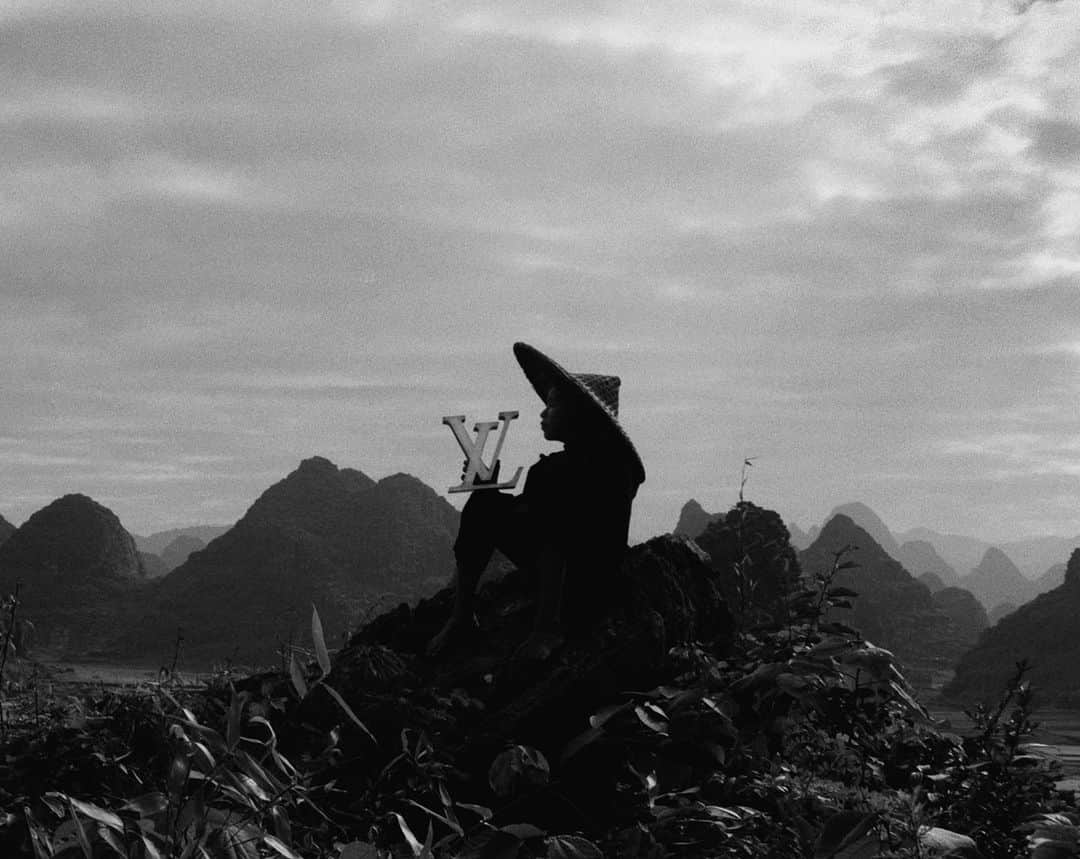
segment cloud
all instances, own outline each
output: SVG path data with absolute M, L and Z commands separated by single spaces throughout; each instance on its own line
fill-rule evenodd
M 440 414 L 522 407 L 519 456 L 537 449 L 524 427 L 536 403 L 508 350 L 520 338 L 547 350 L 570 368 L 621 373 L 624 420 L 650 466 L 635 525 L 639 536 L 671 526 L 679 496 L 732 493 L 744 455 L 764 452 L 754 485 L 779 508 L 820 514 L 858 492 L 899 518 L 918 516 L 923 503 L 957 528 L 1007 520 L 1011 508 L 981 483 L 1011 463 L 948 446 L 1025 432 L 1049 439 L 1039 461 L 1069 474 L 1072 460 L 1060 449 L 1075 372 L 1075 341 L 1078 189 L 1073 153 L 1077 5 L 1040 5 L 1017 17 L 1006 4 L 729 3 L 718 7 L 456 3 L 153 3 L 9 3 L 0 15 L 0 152 L 0 346 L 6 402 L 0 430 L 25 460 L 0 499 L 35 496 L 23 486 L 65 483 L 48 458 L 100 459 L 100 481 L 135 517 L 146 514 L 149 483 L 165 518 L 241 512 L 262 487 L 316 451 L 375 472 L 407 470 L 440 485 L 452 442 L 438 443 Z M 950 497 L 935 473 L 970 489 Z

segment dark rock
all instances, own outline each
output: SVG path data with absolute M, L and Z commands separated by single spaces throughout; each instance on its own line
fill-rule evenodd
M 790 543 L 790 534 L 778 513 L 758 507 L 750 502 L 739 502 L 731 511 L 714 519 L 696 541 L 711 559 L 710 564 L 717 573 L 725 599 L 733 611 L 750 623 L 760 620 L 782 622 L 786 616 L 786 598 L 802 573 L 797 555 Z
M 510 741 L 533 745 L 554 761 L 570 739 L 589 727 L 588 716 L 627 689 L 647 689 L 661 680 L 670 665 L 670 648 L 691 640 L 713 642 L 723 651 L 732 644 L 732 622 L 707 557 L 690 539 L 669 535 L 630 548 L 619 583 L 604 606 L 595 606 L 589 621 L 568 625 L 566 644 L 545 663 L 522 663 L 513 657 L 532 625 L 533 585 L 520 570 L 481 587 L 477 599 L 479 634 L 436 659 L 425 655 L 426 646 L 448 617 L 454 594 L 448 588 L 412 607 L 403 605 L 373 620 L 353 636 L 335 660 L 330 681 L 365 718 L 396 735 L 404 723 L 426 722 L 426 711 L 414 702 L 428 696 L 463 695 L 480 703 L 471 716 L 436 744 L 454 749 L 455 758 L 488 761 Z M 414 690 L 413 704 L 401 711 L 403 688 Z M 391 693 L 380 701 L 374 693 Z

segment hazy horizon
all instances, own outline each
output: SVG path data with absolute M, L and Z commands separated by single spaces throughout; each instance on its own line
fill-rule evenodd
M 457 480 L 461 456 L 441 416 L 521 410 L 504 449 L 504 468 L 529 465 L 541 450 L 537 399 L 510 354 L 513 341 L 531 342 L 571 370 L 621 375 L 621 417 L 649 472 L 634 506 L 634 539 L 669 530 L 690 497 L 715 512 L 736 502 L 742 460 L 755 456 L 746 497 L 806 528 L 849 499 L 863 500 L 897 531 L 919 526 L 1001 542 L 1035 534 L 1080 535 L 1080 82 L 1080 2 L 1037 2 L 1021 15 L 1009 0 L 674 4 L 652 6 L 386 2 L 24 0 L 0 10 L 0 65 L 8 82 L 0 99 L 0 383 L 0 514 L 16 523 L 61 494 L 80 491 L 111 507 L 132 532 L 236 520 L 260 492 L 314 454 L 377 477 L 407 471 L 441 492 Z

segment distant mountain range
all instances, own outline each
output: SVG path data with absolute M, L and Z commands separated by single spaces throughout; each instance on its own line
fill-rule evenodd
M 140 551 L 164 557 L 164 553 L 177 541 L 196 540 L 201 548 L 230 529 L 231 525 L 195 525 L 186 527 L 171 529 L 154 533 L 148 536 L 132 535 Z
M 1018 660 L 1028 659 L 1033 667 L 1028 677 L 1041 700 L 1070 708 L 1080 707 L 1080 640 L 1076 635 L 1076 618 L 1080 613 L 1080 549 L 1069 556 L 1062 584 L 1050 591 L 1039 595 L 998 621 L 960 661 L 953 679 L 943 690 L 947 697 L 966 704 L 997 699 Z
M 872 642 L 894 652 L 905 665 L 909 679 L 923 689 L 934 685 L 947 675 L 961 655 L 972 645 L 986 625 L 986 613 L 973 596 L 958 588 L 947 589 L 934 596 L 925 584 L 918 581 L 865 530 L 843 513 L 829 519 L 812 545 L 799 555 L 802 570 L 809 575 L 828 572 L 834 563 L 835 553 L 846 547 L 854 547 L 843 557 L 857 566 L 837 572 L 833 584 L 851 589 L 858 594 L 851 609 L 836 609 L 835 619 L 856 628 Z
M 961 587 L 972 592 L 993 617 L 999 617 L 1009 608 L 1029 601 L 1062 581 L 1064 560 L 1080 543 L 1080 538 L 1044 537 L 1002 542 L 998 547 L 976 538 L 941 533 L 925 528 L 916 528 L 895 534 L 871 508 L 859 501 L 836 506 L 825 519 L 826 524 L 840 514 L 849 517 L 895 560 L 917 578 L 930 573 L 924 582 L 932 590 Z M 709 514 L 693 499 L 683 507 L 675 531 L 693 537 L 722 514 Z M 821 530 L 815 526 L 804 532 L 788 523 L 793 545 L 804 549 L 803 539 L 816 539 Z
M 181 657 L 205 663 L 226 658 L 247 662 L 272 661 L 280 644 L 307 641 L 313 603 L 319 610 L 329 642 L 334 642 L 378 603 L 411 601 L 444 585 L 453 573 L 452 543 L 457 531 L 459 513 L 425 484 L 405 474 L 393 475 L 377 482 L 358 471 L 339 467 L 315 456 L 264 492 L 236 525 L 189 554 L 177 568 L 155 581 L 148 575 L 147 560 L 160 557 L 139 552 L 134 539 L 110 511 L 85 496 L 65 496 L 29 518 L 0 549 L 0 587 L 9 589 L 20 580 L 26 616 L 34 621 L 43 646 L 57 654 L 168 661 L 179 629 L 183 637 Z M 161 548 L 164 555 L 194 549 L 199 537 L 182 528 Z

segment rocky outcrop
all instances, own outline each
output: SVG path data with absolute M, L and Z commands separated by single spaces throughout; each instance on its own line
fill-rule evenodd
M 270 663 L 283 643 L 308 641 L 312 603 L 317 607 L 332 647 L 372 609 L 428 595 L 450 580 L 453 572 L 452 546 L 460 514 L 430 488 L 404 473 L 375 482 L 356 470 L 340 469 L 322 457 L 304 460 L 295 471 L 263 493 L 236 525 L 162 579 L 151 602 L 117 644 L 123 654 L 168 654 L 178 628 L 183 629 L 185 657 L 202 663 L 228 658 L 249 663 Z
M 847 547 L 854 547 L 842 557 L 857 566 L 838 571 L 832 583 L 858 593 L 850 609 L 835 609 L 834 619 L 856 628 L 870 641 L 894 652 L 905 663 L 907 678 L 922 689 L 932 686 L 949 671 L 963 650 L 963 636 L 950 617 L 935 604 L 929 589 L 917 581 L 864 530 L 846 516 L 838 515 L 829 521 L 813 545 L 799 556 L 805 575 L 827 574 L 833 566 L 837 553 Z
M 964 704 L 995 699 L 999 696 L 1017 661 L 1028 659 L 1033 667 L 1028 677 L 1041 700 L 1070 708 L 1080 706 L 1080 639 L 1075 635 L 1076 618 L 1080 613 L 1080 550 L 1075 550 L 1069 558 L 1063 584 L 1056 589 L 1040 595 L 999 620 L 959 662 L 955 676 L 943 692 L 951 699 Z
M 85 654 L 96 647 L 105 636 L 115 632 L 117 617 L 123 613 L 147 581 L 145 568 L 134 541 L 113 512 L 84 495 L 73 494 L 62 497 L 35 513 L 0 547 L 0 592 L 8 593 L 19 583 L 23 615 L 35 624 L 39 646 L 51 652 Z
M 973 593 L 984 606 L 994 606 L 1003 602 L 1024 603 L 1030 594 L 1031 584 L 1003 551 L 995 547 L 990 547 L 984 554 L 979 564 L 962 581 L 963 587 Z
M 924 573 L 933 573 L 941 583 L 941 587 L 953 587 L 960 586 L 961 580 L 956 570 L 942 558 L 930 542 L 922 540 L 905 541 L 899 546 L 895 559 L 901 563 L 912 575 L 921 578 Z
M 603 602 L 566 627 L 566 644 L 544 663 L 523 662 L 514 657 L 532 625 L 535 584 L 517 570 L 479 589 L 477 604 L 478 634 L 436 658 L 425 655 L 425 647 L 448 617 L 454 596 L 449 588 L 414 606 L 403 605 L 377 618 L 355 634 L 335 660 L 330 680 L 375 733 L 396 736 L 404 726 L 423 725 L 439 748 L 453 749 L 455 759 L 474 761 L 483 767 L 509 743 L 526 743 L 556 761 L 569 740 L 588 727 L 590 714 L 628 689 L 649 689 L 670 671 L 672 647 L 691 641 L 713 642 L 722 653 L 733 637 L 731 619 L 706 556 L 691 540 L 669 534 L 630 548 L 618 584 Z M 479 702 L 456 725 L 434 723 L 422 702 L 456 696 L 468 696 Z M 567 779 L 567 788 L 576 791 L 573 779 Z M 586 806 L 597 799 L 584 796 Z
M 695 540 L 709 556 L 727 603 L 748 624 L 757 621 L 782 622 L 786 616 L 786 598 L 801 575 L 801 571 L 797 554 L 790 544 L 789 531 L 778 514 L 747 502 L 740 502 L 726 514 L 718 515 Z
M 0 546 L 16 531 L 16 527 L 1 516 L 0 517 Z

